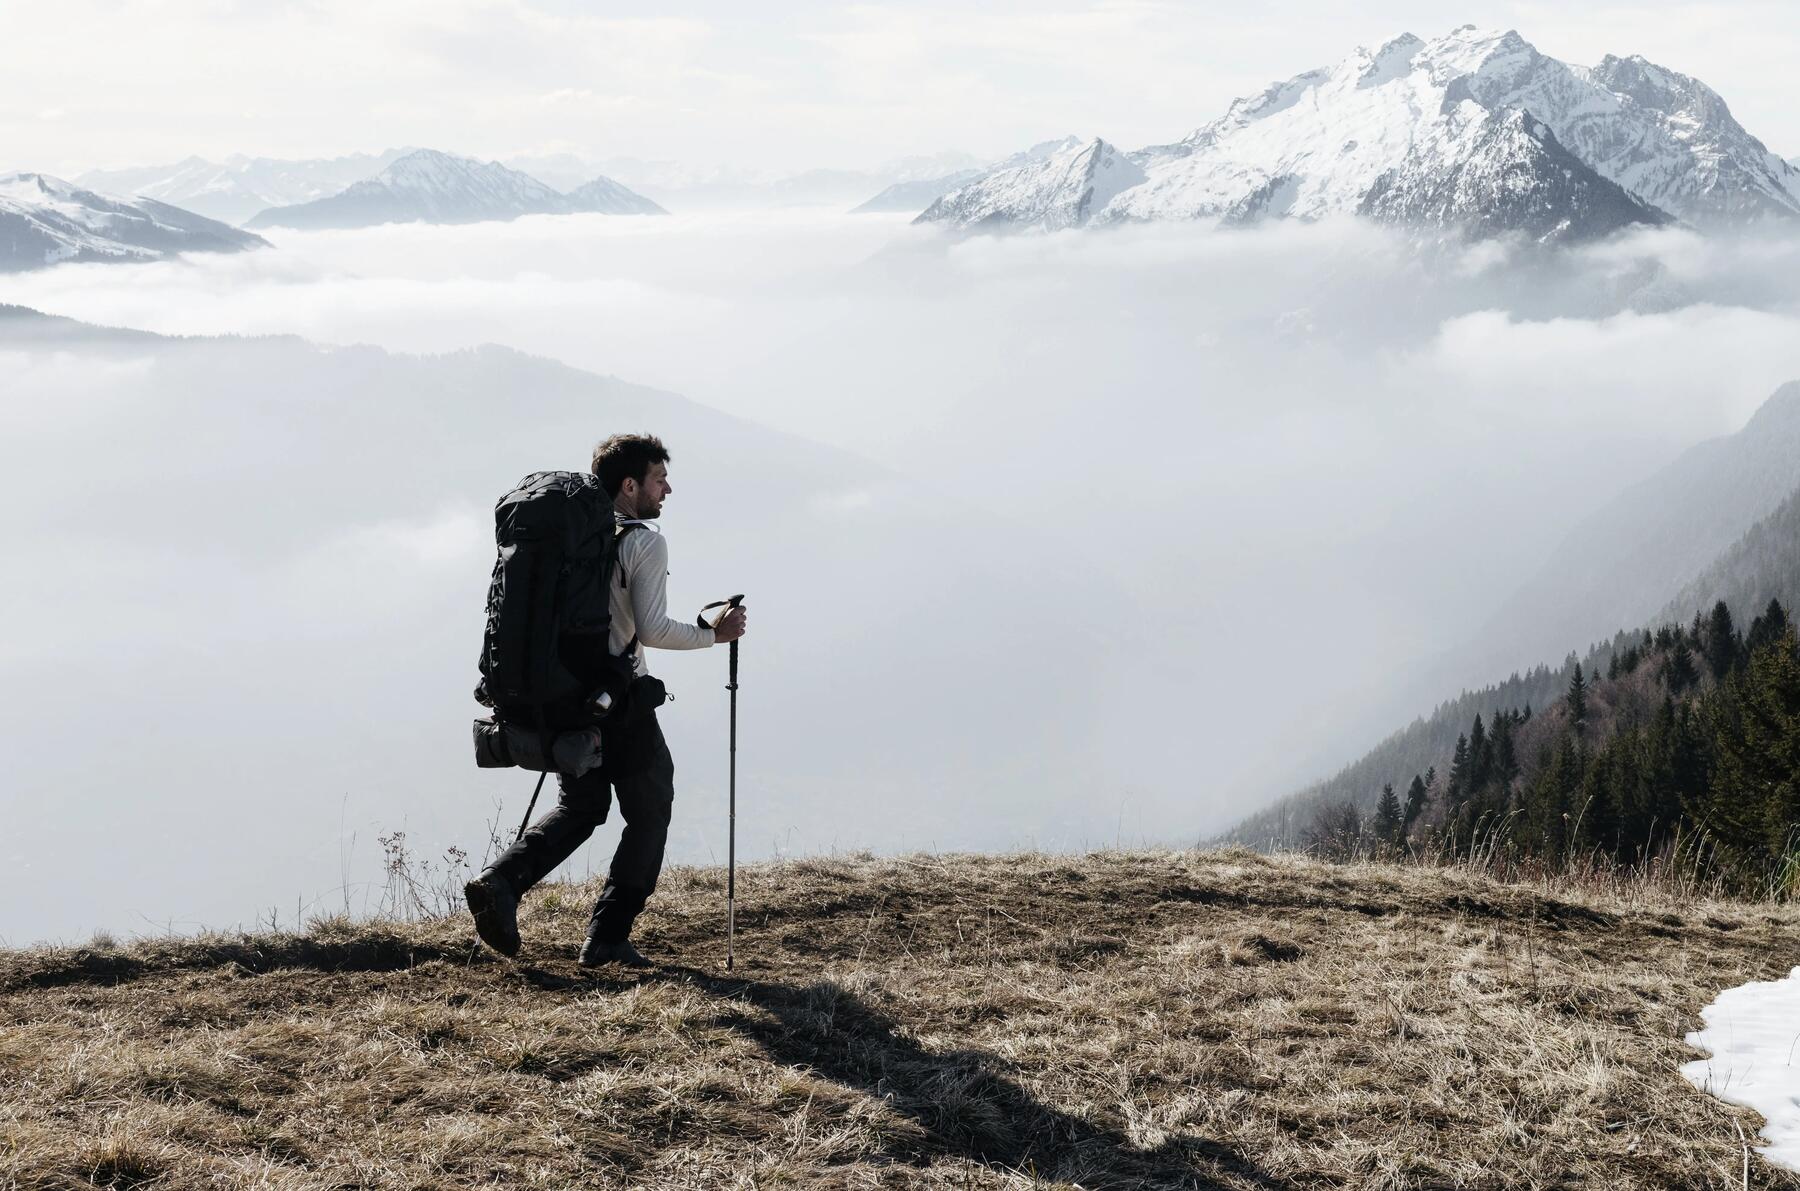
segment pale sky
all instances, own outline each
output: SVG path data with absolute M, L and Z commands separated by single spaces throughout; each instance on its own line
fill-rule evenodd
M 820 167 L 870 168 L 900 156 L 958 150 L 991 157 L 1064 133 L 1102 136 L 1127 148 L 1178 138 L 1220 113 L 1231 99 L 1408 30 L 1429 38 L 1462 23 L 1516 28 L 1543 52 L 1578 64 L 1635 52 L 1710 83 L 1751 131 L 1784 157 L 1800 153 L 1800 117 L 1791 70 L 1800 57 L 1800 6 L 1786 0 L 1721 3 L 1474 3 L 1459 9 L 1407 0 L 1349 5 L 1312 0 L 1273 6 L 1116 0 L 1097 3 L 943 4 L 707 3 L 645 7 L 552 0 L 322 0 L 282 4 L 226 0 L 64 0 L 54 5 L 5 0 L 0 12 L 0 168 L 62 173 L 236 153 L 300 158 L 417 144 L 487 157 L 559 151 L 783 171 Z

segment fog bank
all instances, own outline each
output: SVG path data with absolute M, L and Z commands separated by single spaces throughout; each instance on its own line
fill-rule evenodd
M 798 439 L 656 404 L 614 407 L 537 367 L 342 352 L 298 373 L 279 349 L 189 353 L 8 342 L 3 363 L 12 545 L 63 580 L 11 596 L 13 621 L 45 625 L 0 653 L 15 684 L 82 667 L 115 699 L 211 707 L 253 656 L 282 676 L 284 708 L 332 704 L 343 681 L 307 668 L 335 632 L 380 648 L 383 699 L 408 705 L 414 743 L 450 753 L 428 771 L 435 790 L 468 762 L 459 736 L 485 585 L 489 503 L 525 469 L 578 465 L 594 439 L 647 417 L 676 450 L 670 523 L 678 589 L 694 604 L 730 588 L 765 592 L 747 645 L 788 673 L 785 700 L 763 703 L 762 809 L 745 838 L 756 848 L 1080 846 L 1124 838 L 1186 843 L 1358 750 L 1441 694 L 1414 681 L 1546 556 L 1564 525 L 1700 438 L 1737 428 L 1778 383 L 1800 375 L 1800 240 L 1710 241 L 1666 231 L 1551 257 L 1490 247 L 1423 250 L 1367 225 L 1279 227 L 1225 234 L 1184 227 L 957 240 L 889 218 L 794 212 L 755 216 L 527 219 L 508 224 L 287 235 L 269 252 L 126 267 L 74 266 L 0 279 L 0 299 L 98 322 L 175 334 L 273 334 L 436 354 L 492 342 L 678 394 Z M 307 778 L 277 822 L 310 825 L 316 854 L 355 829 L 362 852 L 382 823 L 453 840 L 478 788 L 471 771 L 447 817 L 382 731 L 319 742 L 324 719 L 241 724 L 263 759 Z M 114 492 L 166 511 L 210 475 L 269 475 L 282 507 L 280 548 L 253 562 L 253 536 L 115 534 L 97 556 L 45 528 L 69 468 L 132 479 Z M 129 794 L 166 752 L 119 772 L 110 762 L 31 839 L 55 869 L 81 856 L 75 806 L 98 806 L 126 833 L 152 830 L 167 806 L 232 806 L 254 769 L 202 770 L 151 805 Z M 696 817 L 714 721 L 682 696 L 671 710 L 682 780 L 679 859 L 710 859 L 723 832 Z M 327 496 L 418 451 L 392 516 Z M 824 764 L 800 763 L 812 713 L 794 702 L 803 689 L 834 702 L 839 741 Z M 9 813 L 51 799 L 57 751 L 11 742 L 46 759 L 29 789 L 8 790 Z M 77 750 L 94 722 L 79 700 L 42 711 Z M 887 638 L 945 643 L 926 676 Z M 799 534 L 798 567 L 755 547 L 769 533 Z M 201 863 L 193 898 L 158 904 L 219 906 L 217 881 Z M 967 703 L 959 715 L 927 715 L 935 683 Z M 882 532 L 819 526 L 874 508 Z M 669 659 L 687 687 L 707 689 L 699 659 Z M 832 571 L 857 541 L 894 551 Z M 217 606 L 196 607 L 191 573 L 205 574 Z M 184 737 L 191 718 L 157 719 L 159 737 Z M 332 822 L 353 790 L 361 818 Z M 504 447 L 493 428 L 525 416 Z M 0 921 L 14 941 L 34 923 Z

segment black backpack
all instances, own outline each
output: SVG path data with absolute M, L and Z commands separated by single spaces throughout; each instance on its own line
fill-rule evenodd
M 615 568 L 617 538 L 635 526 L 618 524 L 612 502 L 595 476 L 565 471 L 547 471 L 530 474 L 500 499 L 495 508 L 497 558 L 490 584 L 476 700 L 494 709 L 497 721 L 543 732 L 592 725 L 602 716 L 599 704 L 622 705 L 632 677 L 632 648 L 615 657 L 610 652 L 609 584 Z

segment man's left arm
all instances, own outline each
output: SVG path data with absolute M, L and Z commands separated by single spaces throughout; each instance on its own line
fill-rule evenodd
M 715 642 L 714 629 L 699 624 L 672 620 L 667 615 L 668 546 L 661 534 L 653 531 L 641 531 L 631 536 L 643 539 L 643 555 L 632 572 L 628 588 L 639 641 L 647 647 L 675 650 L 684 650 L 711 647 Z

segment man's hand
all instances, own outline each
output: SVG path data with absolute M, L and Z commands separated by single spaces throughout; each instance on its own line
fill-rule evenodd
M 718 601 L 703 608 L 698 619 L 701 625 L 713 628 L 715 633 L 715 643 L 727 643 L 744 635 L 747 625 L 747 615 L 744 606 L 736 602 L 742 599 L 741 595 L 732 597 L 730 601 Z
M 720 618 L 714 627 L 716 643 L 725 643 L 733 641 L 743 636 L 747 626 L 747 609 L 741 605 L 726 610 L 725 615 Z

